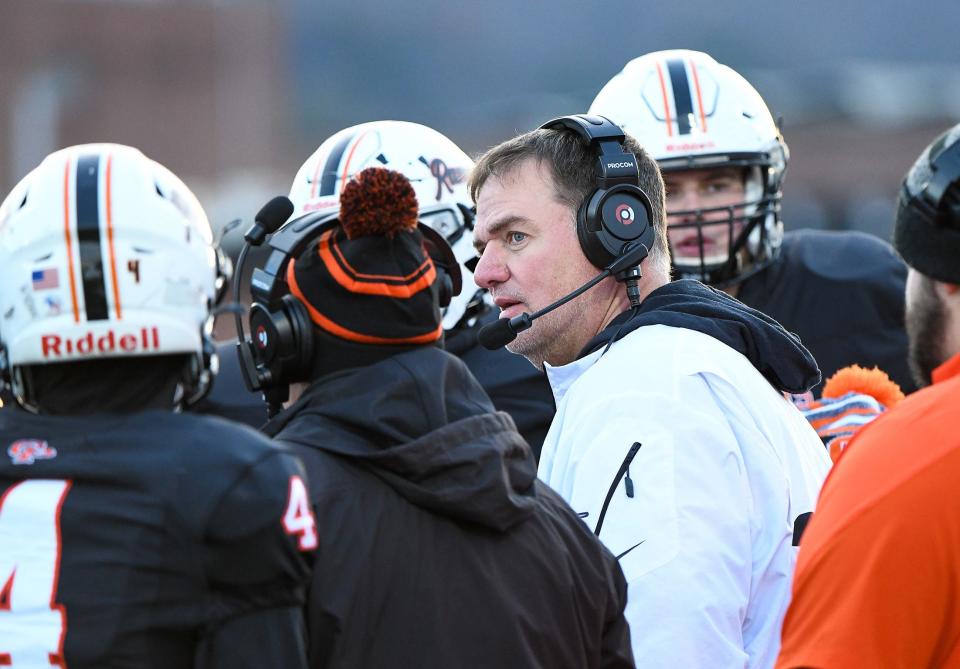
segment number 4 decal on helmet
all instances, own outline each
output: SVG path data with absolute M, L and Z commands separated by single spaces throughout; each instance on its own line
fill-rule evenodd
M 56 600 L 61 553 L 60 516 L 62 506 L 70 487 L 70 482 L 62 480 L 30 480 L 14 484 L 0 498 L 0 665 L 15 667 L 63 666 L 63 643 L 66 630 L 66 611 Z
M 318 546 L 318 539 L 315 519 L 310 504 L 309 497 L 305 485 L 300 477 L 295 475 L 290 477 L 288 499 L 286 511 L 283 518 L 283 525 L 288 534 L 297 536 L 300 551 L 306 551 L 315 550 Z

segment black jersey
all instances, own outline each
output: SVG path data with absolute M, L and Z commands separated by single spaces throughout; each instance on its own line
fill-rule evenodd
M 909 371 L 907 359 L 907 339 L 904 323 L 906 267 L 890 245 L 873 236 L 857 232 L 834 232 L 799 230 L 785 234 L 780 256 L 773 265 L 742 283 L 737 297 L 746 304 L 773 317 L 788 330 L 797 334 L 816 360 L 825 380 L 840 368 L 853 364 L 869 367 L 879 366 L 907 393 L 916 389 Z M 820 394 L 822 382 L 814 390 L 815 396 Z
M 292 454 L 250 430 L 218 419 L 153 411 L 137 414 L 82 417 L 40 417 L 18 411 L 0 411 L 0 665 L 94 667 L 303 667 L 305 647 L 300 609 L 318 538 L 307 496 L 302 466 Z
M 552 391 L 545 374 L 537 369 L 523 356 L 511 353 L 503 348 L 491 351 L 478 344 L 477 333 L 482 326 L 495 322 L 499 317 L 499 310 L 490 307 L 479 316 L 473 326 L 459 328 L 446 334 L 446 349 L 464 362 L 489 396 L 497 410 L 504 411 L 511 415 L 520 433 L 530 445 L 538 462 L 543 442 L 556 410 Z

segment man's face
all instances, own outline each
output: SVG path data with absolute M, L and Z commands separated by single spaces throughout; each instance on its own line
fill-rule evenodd
M 708 266 L 721 264 L 728 259 L 731 240 L 736 238 L 745 226 L 742 220 L 734 223 L 732 232 L 729 224 L 731 210 L 706 211 L 698 214 L 698 210 L 726 207 L 742 204 L 745 197 L 744 175 L 740 168 L 722 168 L 689 170 L 664 173 L 669 241 L 671 245 L 674 264 L 680 267 L 698 268 L 701 263 L 701 236 L 703 248 L 703 264 Z M 742 206 L 732 210 L 734 216 L 742 216 L 744 212 Z M 691 225 L 678 227 L 679 225 L 699 222 L 701 226 Z
M 549 169 L 531 158 L 501 177 L 494 176 L 486 181 L 478 194 L 474 243 L 480 257 L 473 277 L 478 286 L 488 289 L 503 318 L 512 318 L 524 312 L 533 313 L 580 286 L 599 272 L 584 256 L 577 239 L 573 210 L 557 200 Z M 555 366 L 573 361 L 581 348 L 604 326 L 617 284 L 608 280 L 554 311 L 534 321 L 532 327 L 519 335 L 507 348 L 512 352 L 525 356 L 539 369 L 545 361 Z
M 946 348 L 947 325 L 946 308 L 931 279 L 910 268 L 908 272 L 906 287 L 906 328 L 908 336 L 908 359 L 913 377 L 920 387 L 929 386 L 932 381 L 932 372 L 949 358 Z

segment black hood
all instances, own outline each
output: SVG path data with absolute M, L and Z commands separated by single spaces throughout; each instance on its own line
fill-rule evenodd
M 461 361 L 436 347 L 424 347 L 390 357 L 375 364 L 330 374 L 313 383 L 300 399 L 266 424 L 262 431 L 276 439 L 331 453 L 369 470 L 413 504 L 437 513 L 504 531 L 527 518 L 534 511 L 536 467 L 529 447 L 517 431 L 510 416 L 496 411 L 486 394 Z
M 615 341 L 640 327 L 658 324 L 694 330 L 711 336 L 746 356 L 753 366 L 778 390 L 798 394 L 803 393 L 819 383 L 821 375 L 815 360 L 796 335 L 787 331 L 774 319 L 747 306 L 723 292 L 694 280 L 676 280 L 651 292 L 638 308 L 625 312 L 616 318 L 581 351 L 578 357 L 582 357 Z

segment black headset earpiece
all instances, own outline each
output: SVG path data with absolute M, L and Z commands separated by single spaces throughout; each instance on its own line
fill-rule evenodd
M 250 285 L 252 301 L 248 321 L 251 339 L 238 341 L 238 353 L 241 359 L 241 372 L 250 391 L 263 391 L 273 412 L 286 399 L 288 386 L 292 383 L 309 380 L 313 370 L 314 342 L 313 326 L 307 307 L 290 293 L 286 281 L 287 264 L 298 256 L 326 230 L 339 224 L 336 212 L 312 213 L 290 221 L 274 232 L 269 239 L 270 253 L 263 265 L 253 270 Z M 450 246 L 441 234 L 422 222 L 418 226 L 424 240 L 424 248 L 436 267 L 440 308 L 446 307 L 463 286 L 460 268 Z M 237 274 L 242 270 L 242 263 L 238 261 Z M 263 238 L 252 237 L 262 243 Z
M 639 186 L 639 171 L 636 157 L 622 148 L 626 136 L 618 126 L 605 117 L 588 115 L 572 115 L 554 119 L 542 125 L 541 129 L 572 130 L 597 154 L 597 186 L 583 202 L 577 211 L 577 231 L 579 242 L 586 257 L 594 266 L 603 269 L 622 256 L 626 250 L 640 242 L 649 252 L 655 238 L 655 230 L 651 224 L 652 212 L 649 198 Z
M 237 342 L 244 381 L 250 390 L 264 392 L 272 411 L 286 399 L 287 387 L 292 383 L 309 380 L 312 369 L 314 342 L 311 319 L 306 307 L 288 292 L 285 279 L 287 264 L 300 253 L 325 230 L 338 224 L 336 212 L 310 214 L 291 221 L 273 233 L 269 240 L 270 253 L 262 267 L 254 268 L 250 286 L 252 302 L 247 321 L 251 338 Z
M 251 336 L 251 346 L 259 380 L 262 388 L 285 386 L 296 382 L 309 380 L 313 356 L 313 338 L 310 318 L 305 306 L 291 294 L 281 296 L 279 307 L 275 309 L 256 301 L 252 304 L 249 317 Z

